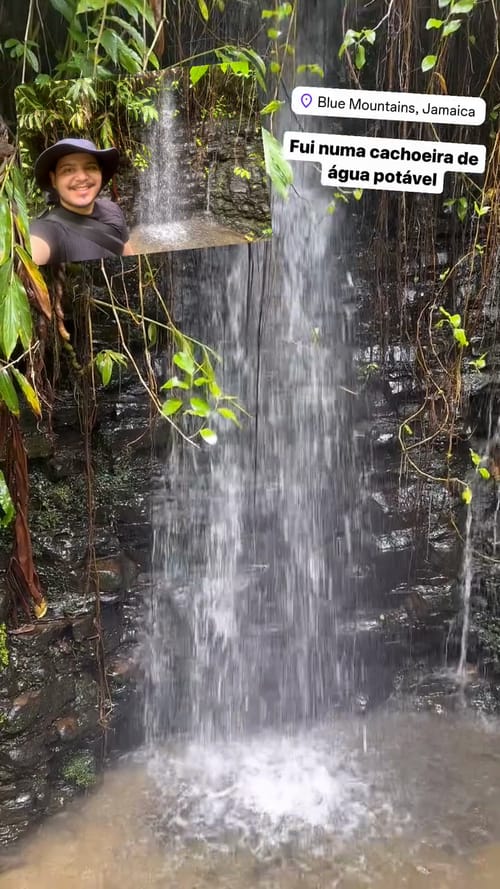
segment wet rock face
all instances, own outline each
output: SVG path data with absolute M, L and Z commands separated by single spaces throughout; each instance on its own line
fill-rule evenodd
M 31 501 L 31 526 L 36 565 L 50 607 L 44 620 L 30 622 L 22 612 L 9 616 L 9 598 L 3 580 L 10 553 L 10 530 L 0 533 L 0 845 L 18 839 L 39 817 L 58 809 L 66 799 L 92 786 L 102 765 L 105 734 L 108 751 L 136 742 L 139 734 L 137 694 L 139 620 L 144 592 L 148 589 L 151 542 L 149 504 L 152 464 L 150 456 L 152 443 L 148 403 L 132 374 L 124 374 L 98 393 L 97 419 L 92 438 L 95 509 L 93 551 L 89 551 L 89 526 L 83 441 L 75 398 L 62 384 L 54 414 L 52 435 L 36 430 L 26 417 L 26 442 L 30 463 Z M 94 335 L 100 343 L 115 342 L 116 330 L 97 324 Z M 99 589 L 100 617 L 96 620 L 96 593 Z

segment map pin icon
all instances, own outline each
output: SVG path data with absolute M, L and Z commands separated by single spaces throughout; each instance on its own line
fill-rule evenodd
M 301 97 L 301 101 L 304 107 L 306 108 L 311 104 L 312 100 L 312 95 L 308 93 L 304 93 Z

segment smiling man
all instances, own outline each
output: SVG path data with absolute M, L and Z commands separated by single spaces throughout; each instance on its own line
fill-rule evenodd
M 132 254 L 127 226 L 121 208 L 111 200 L 98 197 L 102 189 L 109 181 L 118 168 L 119 154 L 116 148 L 99 150 L 92 141 L 82 139 L 63 139 L 44 151 L 37 159 L 34 169 L 35 180 L 41 189 L 49 192 L 51 202 L 57 205 L 30 224 L 30 234 L 33 259 L 39 265 L 91 260 L 115 256 Z

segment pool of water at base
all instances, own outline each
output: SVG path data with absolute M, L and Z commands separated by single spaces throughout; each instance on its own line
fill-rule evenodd
M 125 758 L 107 771 L 100 786 L 42 825 L 29 840 L 9 852 L 11 868 L 0 874 L 0 889 L 175 889 L 366 889 L 497 889 L 500 885 L 500 721 L 468 713 L 442 714 L 380 711 L 361 718 L 343 717 L 281 735 L 269 731 L 249 738 L 205 746 L 181 737 L 154 752 L 144 750 Z

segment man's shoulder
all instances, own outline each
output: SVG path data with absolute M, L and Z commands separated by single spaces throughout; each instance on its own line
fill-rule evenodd
M 93 215 L 97 218 L 114 219 L 118 219 L 122 220 L 124 216 L 122 209 L 117 203 L 107 198 L 96 198 Z

